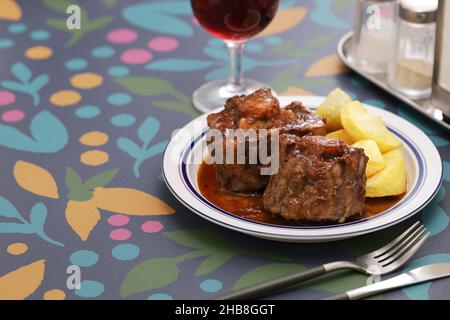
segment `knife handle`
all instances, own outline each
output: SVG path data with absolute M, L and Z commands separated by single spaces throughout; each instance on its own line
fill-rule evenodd
M 261 298 L 273 293 L 277 292 L 282 289 L 288 288 L 302 283 L 303 282 L 317 277 L 323 275 L 327 273 L 326 267 L 322 265 L 318 267 L 312 268 L 301 272 L 275 279 L 265 282 L 247 287 L 218 297 L 214 298 L 214 300 L 244 300 Z
M 370 285 L 347 291 L 342 294 L 335 295 L 328 298 L 325 300 L 354 300 L 366 298 L 377 294 L 407 286 L 416 283 L 424 282 L 417 280 L 408 273 L 405 273 L 398 276 L 391 278 L 387 280 L 375 283 Z

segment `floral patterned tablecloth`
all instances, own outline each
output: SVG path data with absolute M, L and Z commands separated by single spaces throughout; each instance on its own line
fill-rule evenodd
M 179 204 L 165 186 L 161 176 L 161 156 L 172 132 L 198 115 L 191 105 L 190 94 L 205 81 L 224 77 L 226 73 L 226 51 L 222 42 L 206 33 L 192 17 L 189 1 L 61 0 L 0 0 L 0 299 L 207 299 L 224 292 L 266 279 L 300 270 L 336 259 L 351 259 L 384 243 L 405 228 L 411 221 L 381 232 L 341 242 L 309 245 L 277 243 L 254 238 L 218 227 L 200 218 Z M 444 162 L 445 180 L 436 198 L 417 216 L 431 230 L 432 236 L 408 267 L 439 261 L 450 262 L 450 231 L 449 225 L 450 199 L 450 141 L 448 133 L 347 69 L 340 63 L 335 51 L 338 39 L 352 27 L 354 0 L 283 0 L 274 24 L 247 45 L 244 62 L 247 75 L 270 84 L 280 94 L 325 95 L 333 88 L 339 86 L 361 101 L 392 111 L 420 127 L 437 146 Z M 274 297 L 286 299 L 315 299 L 365 284 L 368 277 L 350 272 L 328 277 Z M 387 299 L 449 299 L 449 279 L 378 296 Z M 81 8 L 81 30 L 69 31 L 66 26 L 67 7 L 74 4 Z M 76 288 L 77 279 L 81 280 L 81 287 Z

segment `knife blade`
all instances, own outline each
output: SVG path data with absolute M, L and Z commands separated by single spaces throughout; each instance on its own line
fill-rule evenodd
M 417 284 L 450 276 L 450 263 L 438 263 L 416 268 L 414 269 L 402 274 L 380 282 L 348 291 L 323 299 L 326 300 L 355 300 L 365 298 L 377 294 L 412 285 Z

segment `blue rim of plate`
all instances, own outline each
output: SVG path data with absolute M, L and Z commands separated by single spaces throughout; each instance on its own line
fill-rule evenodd
M 178 168 L 180 176 L 185 188 L 200 202 L 212 210 L 234 220 L 272 228 L 274 230 L 279 229 L 302 230 L 320 230 L 352 226 L 376 220 L 386 216 L 396 211 L 409 204 L 414 197 L 420 192 L 427 176 L 427 169 L 422 151 L 415 143 L 399 130 L 388 125 L 389 130 L 395 133 L 410 149 L 413 153 L 417 161 L 418 169 L 418 175 L 415 181 L 413 189 L 409 191 L 406 197 L 399 203 L 393 207 L 373 217 L 368 218 L 346 223 L 321 226 L 286 226 L 263 223 L 240 217 L 233 214 L 215 205 L 202 196 L 192 184 L 187 171 L 187 160 L 190 154 L 196 145 L 204 136 L 209 128 L 204 128 L 201 133 L 190 140 L 182 150 Z M 249 232 L 262 235 L 281 237 L 285 239 L 299 239 L 298 235 L 278 234 L 275 232 L 265 232 L 258 230 L 251 230 L 219 220 L 196 209 L 183 199 L 177 195 L 167 178 L 163 167 L 163 177 L 168 187 L 178 200 L 190 209 L 208 220 L 212 220 L 220 225 L 227 226 L 235 230 L 239 230 L 245 233 Z M 439 190 L 443 180 L 443 164 L 441 160 L 441 173 L 438 186 L 421 205 L 399 219 L 389 222 L 385 224 L 364 229 L 364 233 L 367 233 L 383 229 L 396 224 L 411 217 L 424 208 L 435 196 Z M 353 235 L 359 233 L 354 231 L 325 236 L 330 239 L 339 238 Z M 309 239 L 314 239 L 323 238 L 323 235 L 306 235 L 302 234 L 300 238 Z

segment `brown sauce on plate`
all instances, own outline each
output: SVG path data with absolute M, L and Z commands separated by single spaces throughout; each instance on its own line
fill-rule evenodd
M 213 165 L 209 165 L 203 162 L 199 169 L 197 176 L 197 181 L 200 192 L 207 200 L 224 210 L 237 216 L 250 220 L 275 225 L 294 226 L 300 224 L 293 221 L 289 221 L 281 217 L 278 217 L 264 210 L 262 203 L 262 195 L 253 195 L 249 196 L 233 194 L 222 190 L 219 182 L 216 178 L 215 169 Z M 401 201 L 404 195 L 400 196 L 376 198 L 366 198 L 363 214 L 353 220 L 358 220 L 372 217 L 387 210 Z

